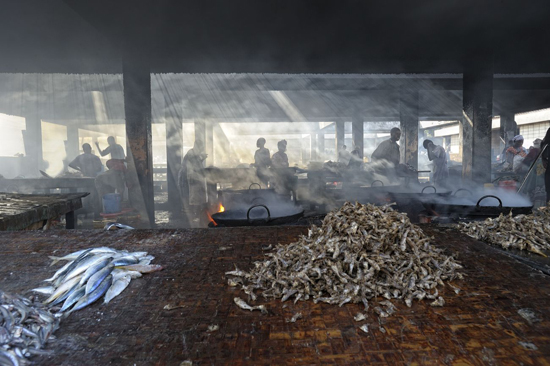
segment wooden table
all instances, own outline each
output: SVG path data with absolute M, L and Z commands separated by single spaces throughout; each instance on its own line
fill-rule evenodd
M 88 211 L 93 212 L 97 217 L 101 211 L 101 201 L 98 196 L 95 185 L 95 178 L 87 177 L 44 178 L 28 178 L 6 179 L 0 179 L 0 192 L 20 193 L 29 194 L 44 194 L 61 193 L 53 190 L 66 190 L 62 193 L 68 193 L 87 192 L 91 195 L 83 201 L 83 207 Z
M 65 215 L 66 219 L 66 229 L 75 229 L 75 215 L 74 211 L 82 207 L 82 198 L 90 194 L 86 192 L 83 193 L 59 194 L 39 195 L 0 193 L 0 231 L 8 231 L 23 230 L 30 227 L 34 224 L 43 222 Z
M 430 307 L 429 301 L 415 302 L 410 309 L 400 302 L 394 301 L 398 310 L 393 316 L 381 320 L 386 333 L 380 332 L 377 318 L 369 312 L 367 322 L 371 332 L 364 334 L 352 317 L 364 308 L 360 304 L 347 304 L 341 307 L 322 303 L 266 301 L 259 297 L 258 303 L 266 304 L 269 314 L 242 310 L 233 303 L 233 297 L 248 298 L 243 292 L 227 285 L 226 272 L 237 267 L 246 271 L 254 266 L 252 262 L 265 259 L 263 246 L 290 243 L 307 232 L 307 227 L 240 228 L 177 230 L 123 230 L 117 231 L 65 230 L 0 233 L 0 285 L 3 291 L 18 293 L 43 285 L 42 280 L 51 276 L 61 264 L 51 267 L 48 255 L 60 256 L 84 248 L 106 246 L 122 249 L 147 251 L 156 257 L 153 262 L 165 266 L 164 270 L 133 280 L 125 291 L 107 305 L 96 303 L 63 319 L 55 341 L 46 347 L 53 354 L 33 357 L 34 365 L 179 365 L 187 359 L 195 365 L 523 365 L 550 365 L 550 277 L 503 254 L 498 250 L 455 231 L 424 226 L 428 235 L 433 235 L 435 246 L 446 248 L 446 253 L 456 253 L 464 266 L 465 280 L 453 282 L 461 291 L 457 294 L 449 287 L 438 288 L 446 303 L 444 307 Z M 517 312 L 523 309 L 531 309 L 537 316 L 531 323 Z M 293 324 L 285 321 L 298 311 L 304 317 Z M 218 331 L 208 331 L 211 325 L 219 325 Z

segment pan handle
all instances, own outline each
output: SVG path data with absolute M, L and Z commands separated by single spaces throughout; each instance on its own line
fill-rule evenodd
M 264 207 L 266 210 L 268 214 L 268 217 L 266 222 L 268 222 L 271 220 L 270 211 L 267 206 L 262 204 L 258 204 L 250 207 L 247 212 L 247 220 L 249 223 L 253 223 L 252 222 L 250 218 L 250 212 L 253 208 L 260 207 Z
M 384 186 L 384 183 L 380 180 L 375 180 L 371 183 L 371 187 L 374 187 L 374 183 L 379 182 L 381 183 L 381 186 Z
M 260 184 L 258 183 L 252 183 L 251 185 L 250 183 L 249 190 L 251 190 L 251 187 L 255 185 L 256 185 L 260 188 L 258 189 L 262 189 Z
M 498 200 L 499 204 L 498 208 L 501 209 L 502 209 L 502 202 L 500 198 L 494 195 L 486 195 L 482 197 L 481 197 L 478 201 L 476 205 L 476 209 L 479 209 L 480 206 L 479 205 L 482 200 L 486 198 L 496 198 Z
M 437 191 L 436 187 L 432 185 L 427 185 L 429 186 L 425 186 L 422 190 L 421 193 L 424 193 L 424 190 L 427 188 L 433 188 L 434 190 L 433 194 L 434 193 L 437 193 Z
M 457 193 L 461 191 L 465 191 L 469 193 L 470 196 L 474 195 L 473 194 L 470 190 L 463 188 L 459 188 L 461 189 L 457 189 L 453 194 L 453 196 L 456 196 Z

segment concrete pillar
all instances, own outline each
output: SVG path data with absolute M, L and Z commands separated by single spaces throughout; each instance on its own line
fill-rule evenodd
M 70 124 L 67 128 L 67 140 L 65 141 L 65 145 L 67 157 L 66 158 L 69 162 L 73 160 L 77 155 L 78 157 L 81 147 L 79 144 L 79 131 L 78 127 Z
M 139 55 L 125 56 L 123 63 L 123 73 L 124 103 L 126 123 L 128 170 L 127 178 L 130 182 L 129 195 L 132 205 L 140 211 L 142 219 L 147 220 L 150 226 L 155 227 L 154 207 L 152 148 L 151 113 L 151 79 L 149 66 L 141 63 Z
M 199 152 L 202 153 L 206 153 L 206 124 L 204 120 L 200 120 L 196 119 L 194 123 L 195 129 L 194 128 L 195 134 L 195 145 L 198 141 L 202 147 L 202 151 Z
M 23 132 L 22 130 L 25 150 L 25 156 L 27 160 L 26 165 L 26 170 L 30 176 L 40 176 L 39 170 L 43 169 L 43 160 L 42 137 L 42 127 L 40 118 L 35 107 L 30 107 L 26 104 L 25 123 L 26 128 Z
M 463 121 L 462 125 L 463 149 L 463 178 L 481 184 L 491 182 L 491 142 L 492 120 L 493 74 L 491 58 L 486 55 L 476 54 L 468 58 L 463 75 Z
M 400 143 L 400 159 L 402 164 L 409 164 L 416 169 L 418 169 L 418 140 L 419 118 L 418 106 L 419 98 L 419 94 L 418 90 L 404 90 L 400 92 L 400 128 L 402 132 Z
M 323 132 L 319 132 L 318 134 L 317 132 L 317 139 L 318 155 L 317 159 L 320 161 L 324 161 L 325 159 L 325 136 Z
M 183 147 L 182 122 L 180 109 L 178 104 L 174 103 L 170 95 L 165 95 L 165 108 L 166 134 L 167 177 L 167 189 L 169 210 L 174 213 L 179 213 L 181 209 L 181 197 L 178 184 L 178 177 L 181 166 Z
M 500 136 L 504 142 L 507 147 L 509 141 L 515 136 L 519 134 L 519 128 L 515 120 L 515 114 L 509 111 L 501 112 L 500 119 Z
M 205 162 L 205 166 L 211 166 L 215 165 L 214 160 L 215 156 L 214 155 L 214 144 L 213 123 L 210 121 L 205 121 L 205 151 L 208 156 Z
M 315 161 L 319 160 L 318 146 L 317 141 L 317 134 L 315 133 L 311 133 L 310 136 L 310 161 Z
M 227 164 L 230 160 L 231 154 L 231 144 L 229 140 L 225 134 L 219 123 L 215 122 L 213 125 L 213 133 L 215 137 L 217 142 L 215 146 L 214 153 L 216 156 L 216 164 L 221 165 Z
M 342 149 L 345 144 L 345 121 L 341 120 L 335 122 L 335 139 L 336 147 L 335 145 L 336 151 L 336 161 L 338 161 L 338 154 Z M 348 149 L 349 152 L 352 149 Z
M 352 133 L 353 149 L 348 149 L 351 151 L 356 148 L 358 148 L 360 153 L 360 158 L 363 159 L 364 149 L 364 121 L 362 117 L 358 115 L 352 117 Z

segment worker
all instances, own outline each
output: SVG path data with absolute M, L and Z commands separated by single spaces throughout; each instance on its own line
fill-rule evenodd
M 541 146 L 542 140 L 537 138 L 533 142 L 533 146 L 532 146 L 528 149 L 527 154 L 523 160 L 522 163 L 523 167 L 521 169 L 526 171 L 525 167 L 526 168 L 528 169 L 538 156 L 541 150 Z
M 269 173 L 268 168 L 271 164 L 270 152 L 269 149 L 265 148 L 266 141 L 265 138 L 258 138 L 257 143 L 258 150 L 256 150 L 254 157 L 254 164 L 252 164 L 257 170 L 257 175 L 261 182 L 266 186 L 267 186 L 269 179 Z
M 287 154 L 285 152 L 287 148 L 287 142 L 286 140 L 282 140 L 277 143 L 278 148 L 278 152 L 274 153 L 272 157 L 271 162 L 271 166 L 276 169 L 281 168 L 287 168 L 289 167 L 289 163 Z
M 95 179 L 95 184 L 99 197 L 102 198 L 107 194 L 112 193 L 119 193 L 123 199 L 126 186 L 126 180 L 125 176 L 126 172 L 126 166 L 123 159 L 109 159 L 106 164 L 108 170 L 98 175 Z
M 500 161 L 501 163 L 505 163 L 506 161 L 506 151 L 508 148 L 513 146 L 513 140 L 509 140 L 508 143 L 503 149 L 500 156 Z
M 372 153 L 371 158 L 373 162 L 384 160 L 391 163 L 395 167 L 399 166 L 400 156 L 400 148 L 397 143 L 400 139 L 401 135 L 401 131 L 398 127 L 393 127 L 390 132 L 390 138 L 380 143 L 376 150 Z
M 371 156 L 371 160 L 374 164 L 372 165 L 376 173 L 386 178 L 390 184 L 398 180 L 398 177 L 403 175 L 397 172 L 402 170 L 399 164 L 400 158 L 400 148 L 396 141 L 400 141 L 401 134 L 401 130 L 396 127 L 390 130 L 390 138 L 380 143 Z
M 102 198 L 109 193 L 117 193 L 121 195 L 121 199 L 124 199 L 126 187 L 126 163 L 124 151 L 121 145 L 117 144 L 115 139 L 113 136 L 109 136 L 107 140 L 109 145 L 105 150 L 101 150 L 98 143 L 96 141 L 96 145 L 101 156 L 104 156 L 110 154 L 112 158 L 105 162 L 108 170 L 98 175 L 95 180 L 95 184 L 99 197 Z
M 351 157 L 350 153 L 347 149 L 347 145 L 343 145 L 341 150 L 338 153 L 338 163 L 342 163 L 346 165 L 348 165 Z
M 445 186 L 449 175 L 447 164 L 447 155 L 444 148 L 442 146 L 436 145 L 430 140 L 424 140 L 423 145 L 428 153 L 428 159 L 434 162 L 433 180 L 435 185 Z
M 106 155 L 111 154 L 111 159 L 115 159 L 124 160 L 125 158 L 124 150 L 120 144 L 117 144 L 115 139 L 113 136 L 109 136 L 107 140 L 109 146 L 104 150 L 102 150 L 99 146 L 98 142 L 96 142 L 96 145 L 100 154 L 102 157 Z
M 82 172 L 85 177 L 95 177 L 102 171 L 103 167 L 101 161 L 98 156 L 92 154 L 92 150 L 90 144 L 84 143 L 82 146 L 83 154 L 77 156 L 70 164 L 69 162 L 69 167 Z
M 522 161 L 527 154 L 527 150 L 523 147 L 524 139 L 522 135 L 516 135 L 512 140 L 514 145 L 510 147 L 506 150 L 506 161 L 510 167 L 514 167 L 514 160 L 516 163 L 516 165 Z
M 359 169 L 362 167 L 362 162 L 363 162 L 362 158 L 362 154 L 359 147 L 355 146 L 354 147 L 350 154 L 350 158 L 348 164 L 348 168 Z
M 294 187 L 296 179 L 293 172 L 289 169 L 289 161 L 286 153 L 287 143 L 285 139 L 278 142 L 278 152 L 272 155 L 271 164 L 272 172 L 271 185 L 278 194 L 288 194 L 295 191 Z
M 522 163 L 522 172 L 527 173 L 533 164 L 532 170 L 528 176 L 526 176 L 523 185 L 522 193 L 526 193 L 533 204 L 533 207 L 536 208 L 547 205 L 546 204 L 545 175 L 545 169 L 543 159 L 537 159 L 541 151 L 542 139 L 537 139 L 533 141 L 533 146 L 529 148 L 529 151 Z
M 99 157 L 91 153 L 93 152 L 90 144 L 84 143 L 82 146 L 83 153 L 75 158 L 68 166 L 79 171 L 86 177 L 94 178 L 103 170 L 103 166 Z M 90 196 L 84 199 L 83 202 L 84 208 L 90 206 L 96 218 L 98 218 L 101 211 L 101 204 L 99 198 L 101 197 L 96 189 L 91 189 Z M 109 193 L 110 190 L 104 189 L 103 188 L 104 194 Z
M 199 140 L 195 140 L 194 147 L 187 152 L 182 161 L 182 167 L 179 174 L 180 192 L 182 197 L 184 212 L 192 215 L 193 220 L 198 221 L 203 221 L 206 213 L 207 194 L 205 174 L 204 170 L 205 166 L 205 161 L 208 155 L 204 153 L 204 143 Z

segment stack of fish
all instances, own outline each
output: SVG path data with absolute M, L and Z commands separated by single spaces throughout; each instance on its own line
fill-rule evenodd
M 11 295 L 0 290 L 0 365 L 13 366 L 29 364 L 27 359 L 37 354 L 48 354 L 43 348 L 49 339 L 53 338 L 53 332 L 58 328 L 59 320 L 42 304 L 17 295 Z
M 459 223 L 458 228 L 468 235 L 478 240 L 484 241 L 493 245 L 502 246 L 504 249 L 513 248 L 520 250 L 527 250 L 546 257 L 542 250 L 550 250 L 550 209 L 547 207 L 542 207 L 529 215 L 523 215 L 512 216 L 512 212 L 508 215 L 501 215 L 495 219 L 489 218 L 482 222 Z
M 69 261 L 50 278 L 44 281 L 51 282 L 51 286 L 33 289 L 32 291 L 51 296 L 43 302 L 51 307 L 61 305 L 59 312 L 69 314 L 74 311 L 79 310 L 93 303 L 104 296 L 104 303 L 108 303 L 128 286 L 131 280 L 142 276 L 142 274 L 161 270 L 162 266 L 150 264 L 154 257 L 145 252 L 130 252 L 123 250 L 118 250 L 106 247 L 102 247 L 78 251 L 62 257 L 50 257 L 53 261 L 52 265 L 60 261 Z
M 431 245 L 430 240 L 418 226 L 411 224 L 406 214 L 395 211 L 388 205 L 380 207 L 369 204 L 365 205 L 347 202 L 337 211 L 329 213 L 325 218 L 321 227 L 311 227 L 308 235 L 289 245 L 278 245 L 272 253 L 268 253 L 266 260 L 254 263 L 254 267 L 249 273 L 238 269 L 225 273 L 232 276 L 229 280 L 229 286 L 240 286 L 253 302 L 257 297 L 255 291 L 259 290 L 264 298 L 281 298 L 283 302 L 293 297 L 295 301 L 312 298 L 314 302 L 325 302 L 330 304 L 363 303 L 366 311 L 369 307 L 369 300 L 381 296 L 386 299 L 377 303 L 373 310 L 381 317 L 386 317 L 396 311 L 389 299 L 402 299 L 410 308 L 414 299 L 432 299 L 431 306 L 442 306 L 445 302 L 438 292 L 437 286 L 462 276 L 457 270 L 463 267 L 450 256 L 444 255 L 442 250 Z M 459 289 L 448 284 L 455 291 Z

